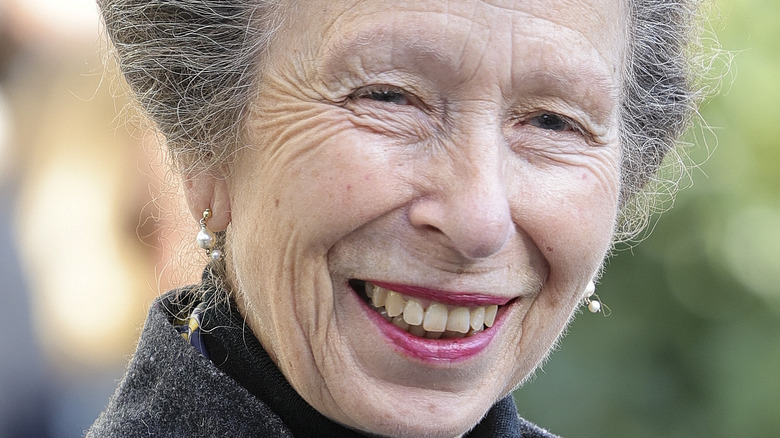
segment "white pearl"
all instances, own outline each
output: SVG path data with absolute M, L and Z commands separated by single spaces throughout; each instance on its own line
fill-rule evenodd
M 204 227 L 203 226 L 197 234 L 196 238 L 196 242 L 200 248 L 205 249 L 209 249 L 213 247 L 215 242 L 215 237 L 213 233 Z
M 593 313 L 597 313 L 599 312 L 601 308 L 601 304 L 600 302 L 596 300 L 592 300 L 588 305 L 588 309 Z
M 585 292 L 585 297 L 591 297 L 595 292 L 595 285 L 593 281 L 590 281 L 586 287 Z
M 222 252 L 219 250 L 212 250 L 210 254 L 210 256 L 213 261 L 217 261 L 221 259 L 222 255 Z

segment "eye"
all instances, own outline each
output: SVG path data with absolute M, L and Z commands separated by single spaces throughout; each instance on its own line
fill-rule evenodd
M 538 128 L 558 132 L 575 130 L 573 124 L 566 118 L 562 116 L 550 113 L 543 113 L 528 119 L 527 123 Z
M 399 89 L 391 87 L 369 87 L 367 88 L 361 89 L 350 95 L 350 99 L 354 100 L 365 99 L 385 103 L 403 106 L 411 104 L 411 99 L 407 93 Z

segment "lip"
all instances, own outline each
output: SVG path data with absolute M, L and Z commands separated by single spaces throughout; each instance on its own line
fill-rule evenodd
M 503 306 L 513 299 L 486 295 L 477 293 L 461 292 L 449 292 L 417 286 L 388 283 L 371 280 L 364 280 L 385 289 L 394 291 L 408 296 L 412 296 L 442 303 L 447 305 L 469 307 L 496 305 Z
M 506 308 L 500 308 L 492 327 L 471 336 L 462 338 L 440 339 L 433 339 L 421 338 L 403 330 L 384 319 L 381 315 L 369 307 L 367 303 L 348 285 L 365 313 L 379 330 L 387 342 L 398 352 L 408 357 L 430 364 L 444 363 L 449 364 L 462 362 L 477 356 L 491 344 L 502 325 Z M 495 304 L 496 298 L 476 295 L 479 297 L 492 299 L 487 304 Z M 460 303 L 465 303 L 465 295 L 461 295 L 455 302 Z M 468 295 L 469 301 L 473 305 L 485 305 L 483 304 L 473 304 L 475 295 Z M 373 283 L 382 287 L 390 284 L 384 283 Z M 512 300 L 499 299 L 505 304 Z M 409 290 L 401 291 L 392 289 L 405 294 Z M 427 298 L 431 295 L 423 295 Z

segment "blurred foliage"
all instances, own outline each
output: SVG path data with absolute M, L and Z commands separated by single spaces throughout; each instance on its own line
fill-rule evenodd
M 539 374 L 514 395 L 522 416 L 566 437 L 701 437 L 776 436 L 780 428 L 780 204 L 780 80 L 780 4 L 774 0 L 720 0 L 711 24 L 723 47 L 735 55 L 731 73 L 725 79 L 721 94 L 704 105 L 702 113 L 711 130 L 699 129 L 688 153 L 696 165 L 690 172 L 691 186 L 679 193 L 674 207 L 660 218 L 651 236 L 633 249 L 618 252 L 610 261 L 597 293 L 613 311 L 609 318 L 584 313 L 574 322 L 559 349 Z

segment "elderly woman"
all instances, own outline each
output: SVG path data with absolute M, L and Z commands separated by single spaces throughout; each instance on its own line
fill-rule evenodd
M 593 285 L 623 222 L 620 218 L 682 132 L 696 105 L 684 46 L 694 22 L 695 6 L 685 0 L 569 0 L 562 2 L 494 0 L 306 0 L 98 0 L 122 70 L 138 100 L 165 137 L 195 221 L 201 222 L 198 242 L 210 256 L 201 284 L 165 294 L 153 305 L 137 351 L 114 397 L 89 432 L 90 436 L 457 437 L 551 436 L 518 416 L 510 394 L 542 363 L 580 304 L 592 302 Z

